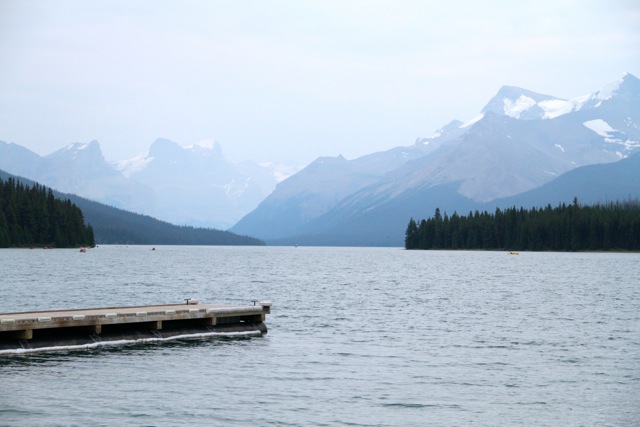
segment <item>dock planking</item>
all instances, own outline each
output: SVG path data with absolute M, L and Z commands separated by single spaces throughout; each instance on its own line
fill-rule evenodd
M 159 339 L 193 335 L 200 336 L 231 332 L 254 332 L 263 334 L 268 331 L 264 322 L 271 309 L 271 302 L 267 301 L 258 302 L 254 300 L 253 305 L 235 305 L 203 304 L 187 298 L 186 303 L 176 304 L 110 307 L 5 313 L 0 313 L 0 352 L 15 349 L 33 350 L 63 346 L 81 346 L 112 341 L 132 341 L 148 339 Z

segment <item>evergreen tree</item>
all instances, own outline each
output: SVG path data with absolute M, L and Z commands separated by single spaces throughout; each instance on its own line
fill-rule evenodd
M 405 247 L 408 249 L 416 249 L 419 247 L 419 243 L 418 228 L 415 219 L 411 218 L 407 227 L 405 235 Z
M 29 188 L 11 178 L 6 181 L 0 180 L 0 247 L 49 246 L 66 247 L 89 246 L 95 245 L 93 230 L 84 224 L 82 211 L 68 200 L 64 201 L 55 199 L 52 192 L 37 184 Z
M 445 211 L 443 218 L 439 208 L 435 212 L 432 218 L 421 220 L 415 231 L 416 221 L 412 218 L 408 227 L 405 245 L 406 249 L 495 249 L 540 251 L 545 250 L 577 251 L 586 250 L 640 250 L 640 203 L 636 201 L 590 206 L 581 206 L 576 198 L 571 205 L 561 204 L 553 209 L 549 204 L 544 208 L 527 210 L 514 207 L 503 210 L 497 209 L 494 214 L 476 211 L 462 217 L 455 213 L 449 218 Z M 416 233 L 419 237 L 416 241 L 413 237 Z

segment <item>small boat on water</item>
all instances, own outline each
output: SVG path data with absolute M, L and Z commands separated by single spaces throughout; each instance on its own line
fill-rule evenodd
M 514 251 L 510 251 L 509 254 L 510 255 L 519 255 L 519 252 Z

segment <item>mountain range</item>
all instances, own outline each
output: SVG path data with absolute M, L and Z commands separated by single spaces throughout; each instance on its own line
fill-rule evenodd
M 358 245 L 401 245 L 406 225 L 411 217 L 420 218 L 431 216 L 436 208 L 452 213 L 479 209 L 488 210 L 510 203 L 525 205 L 570 202 L 575 197 L 588 202 L 640 197 L 640 170 L 637 166 L 640 147 L 640 79 L 627 73 L 595 93 L 567 100 L 511 86 L 503 86 L 474 119 L 464 122 L 454 120 L 430 137 L 417 140 L 413 146 L 400 147 L 349 161 L 343 158 L 320 158 L 295 175 L 280 183 L 269 196 L 230 230 L 237 233 L 257 236 L 272 244 Z M 626 177 L 624 183 L 614 179 L 618 175 Z
M 62 149 L 43 157 L 19 145 L 0 141 L 0 169 L 15 175 L 25 177 L 62 192 L 76 195 L 122 209 L 154 217 L 174 224 L 223 229 L 228 228 L 253 209 L 273 190 L 279 179 L 296 171 L 285 165 L 262 165 L 248 161 L 238 164 L 234 164 L 226 160 L 218 143 L 212 142 L 196 144 L 185 148 L 167 139 L 157 139 L 150 147 L 148 152 L 133 159 L 111 163 L 106 161 L 97 141 L 86 143 L 73 143 Z
M 572 201 L 574 197 L 585 203 L 602 202 L 640 197 L 640 167 L 637 153 L 640 149 L 640 79 L 628 73 L 594 93 L 567 100 L 512 86 L 503 86 L 470 121 L 453 120 L 429 137 L 417 139 L 413 145 L 401 146 L 349 160 L 342 157 L 320 157 L 302 170 L 281 165 L 265 165 L 249 162 L 234 164 L 226 160 L 218 143 L 209 142 L 183 147 L 167 139 L 157 139 L 144 154 L 133 159 L 111 163 L 104 159 L 98 142 L 76 143 L 43 157 L 19 145 L 0 141 L 0 168 L 12 174 L 25 177 L 60 191 L 175 224 L 226 229 L 236 234 L 256 237 L 272 244 L 401 246 L 408 219 L 429 217 L 438 207 L 443 212 L 489 210 L 502 206 L 539 206 Z

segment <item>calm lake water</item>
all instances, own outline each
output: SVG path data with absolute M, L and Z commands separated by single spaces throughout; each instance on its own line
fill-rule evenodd
M 83 254 L 75 250 L 0 250 L 0 312 L 101 306 L 176 303 L 190 297 L 209 303 L 247 303 L 254 299 L 273 301 L 272 314 L 267 317 L 268 334 L 262 337 L 216 339 L 0 357 L 0 426 L 90 425 L 171 426 L 182 425 L 352 425 L 356 426 L 505 425 L 569 426 L 580 425 L 640 425 L 640 254 L 531 253 L 411 251 L 394 248 L 174 247 L 100 246 Z

